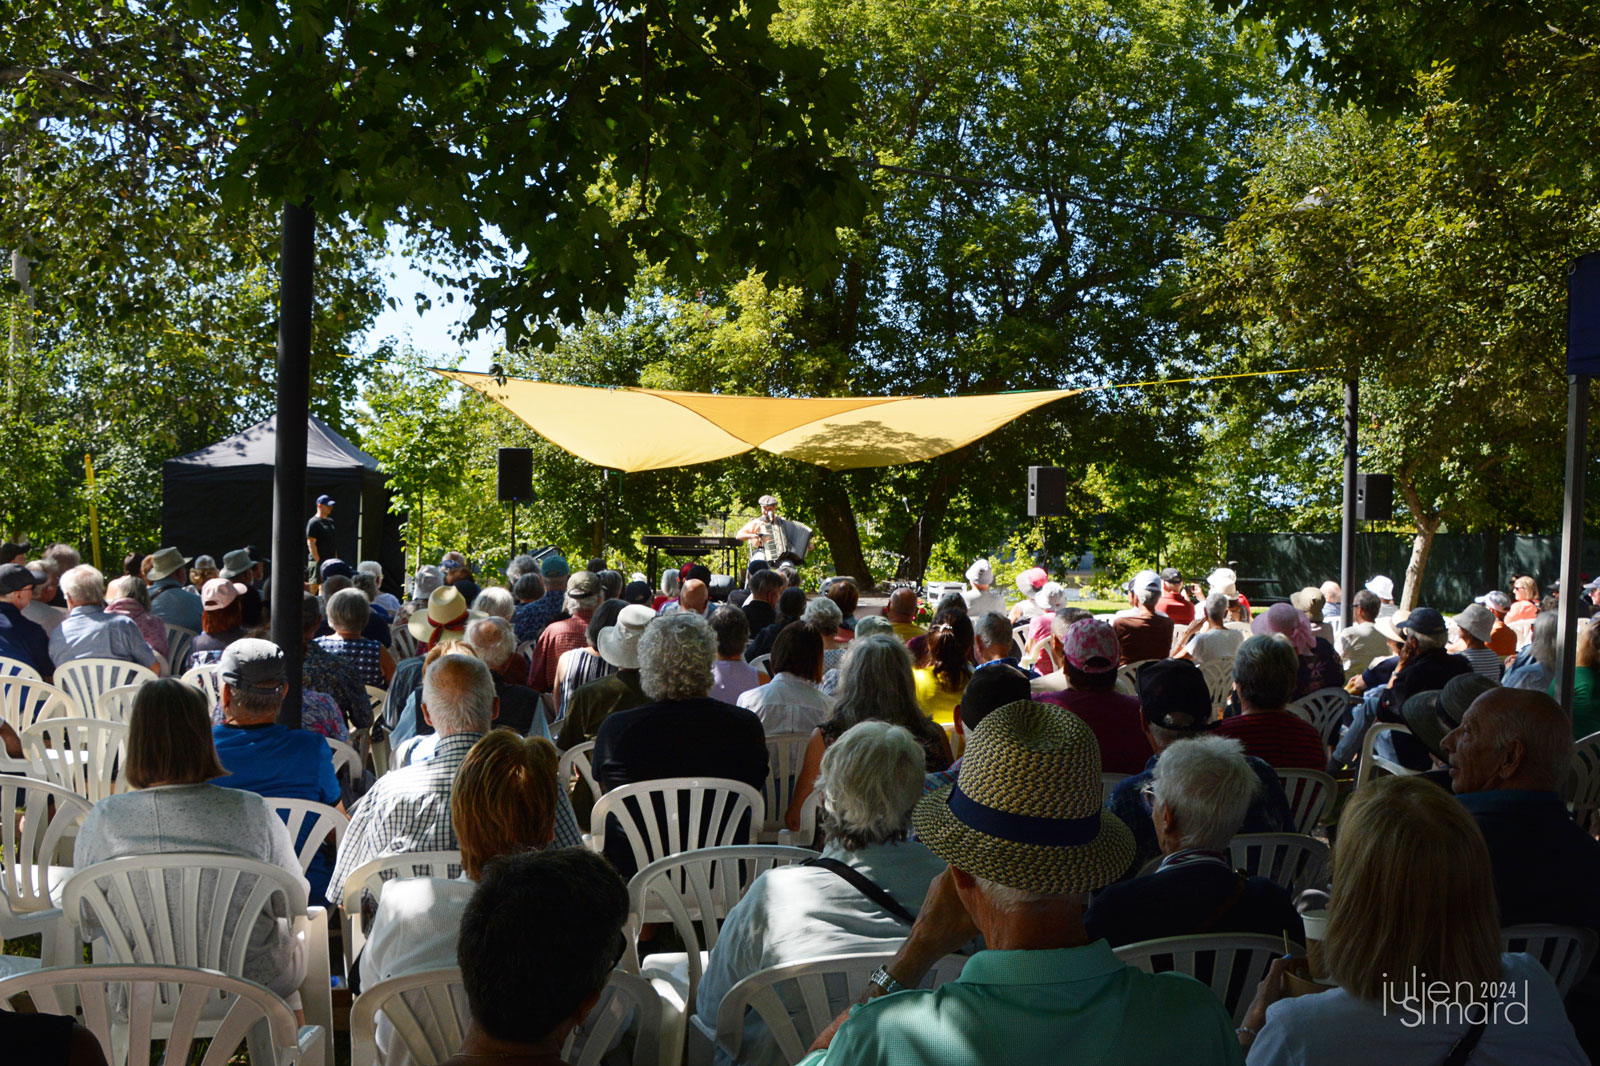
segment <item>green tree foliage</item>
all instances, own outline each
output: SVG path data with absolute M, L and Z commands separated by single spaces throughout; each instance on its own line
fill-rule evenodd
M 1327 114 L 1316 126 L 1284 129 L 1268 139 L 1243 212 L 1217 243 L 1192 250 L 1191 300 L 1205 327 L 1223 326 L 1218 359 L 1241 369 L 1288 365 L 1327 367 L 1331 375 L 1320 380 L 1284 379 L 1284 386 L 1224 388 L 1214 471 L 1233 499 L 1260 493 L 1264 471 L 1272 472 L 1265 496 L 1335 501 L 1340 468 L 1327 443 L 1336 439 L 1339 382 L 1348 373 L 1361 381 L 1361 465 L 1396 477 L 1397 498 L 1416 533 L 1401 604 L 1414 604 L 1434 535 L 1442 528 L 1548 530 L 1558 519 L 1562 434 L 1565 265 L 1600 240 L 1600 210 L 1557 188 L 1529 185 L 1497 159 L 1492 143 L 1470 150 L 1479 115 L 1466 105 L 1447 101 L 1434 78 L 1423 86 L 1429 105 L 1415 117 L 1379 122 L 1354 109 Z

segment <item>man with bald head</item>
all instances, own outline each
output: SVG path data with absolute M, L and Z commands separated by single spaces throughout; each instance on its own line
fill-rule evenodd
M 1503 926 L 1531 923 L 1551 923 L 1600 930 L 1600 845 L 1576 824 L 1566 808 L 1562 792 L 1574 753 L 1570 721 L 1555 699 L 1537 690 L 1494 688 L 1478 697 L 1464 713 L 1460 725 L 1441 740 L 1454 792 L 1476 819 L 1488 844 Z M 1593 968 L 1567 1001 L 1580 1041 L 1592 1057 L 1600 1047 L 1600 1020 L 1589 1006 L 1600 999 L 1600 977 Z
M 691 578 L 681 584 L 677 603 L 663 606 L 662 614 L 682 611 L 704 615 L 709 601 L 709 586 L 705 581 L 698 578 Z
M 899 588 L 891 594 L 882 614 L 891 622 L 895 634 L 901 641 L 908 641 L 916 637 L 927 635 L 927 630 L 915 624 L 914 620 L 918 607 L 918 597 L 916 591 L 910 588 Z

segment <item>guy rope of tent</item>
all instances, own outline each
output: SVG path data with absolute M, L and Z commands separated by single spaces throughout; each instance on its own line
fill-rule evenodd
M 1021 391 L 958 397 L 844 397 L 788 398 L 709 394 L 638 388 L 609 388 L 556 384 L 437 368 L 433 372 L 482 392 L 557 446 L 595 465 L 628 472 L 684 466 L 730 457 L 755 448 L 837 470 L 905 464 L 939 456 L 979 439 L 1033 409 L 1086 391 L 1314 371 L 1282 370 L 1097 386 L 1081 389 Z

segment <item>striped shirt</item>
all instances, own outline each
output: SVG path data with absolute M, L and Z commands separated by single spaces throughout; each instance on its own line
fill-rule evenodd
M 1212 732 L 1218 735 L 1235 737 L 1241 741 L 1246 755 L 1256 757 L 1276 768 L 1301 768 L 1327 771 L 1328 753 L 1316 729 L 1307 721 L 1286 710 L 1273 710 L 1229 717 L 1213 724 Z
M 1487 646 L 1479 648 L 1466 648 L 1461 653 L 1471 664 L 1473 672 L 1481 675 L 1496 683 L 1500 682 L 1503 669 L 1503 658 Z

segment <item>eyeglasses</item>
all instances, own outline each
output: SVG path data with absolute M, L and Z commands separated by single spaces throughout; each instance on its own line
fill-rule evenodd
M 1153 810 L 1156 800 L 1155 784 L 1152 782 L 1143 786 L 1141 790 L 1141 796 L 1146 806 Z

